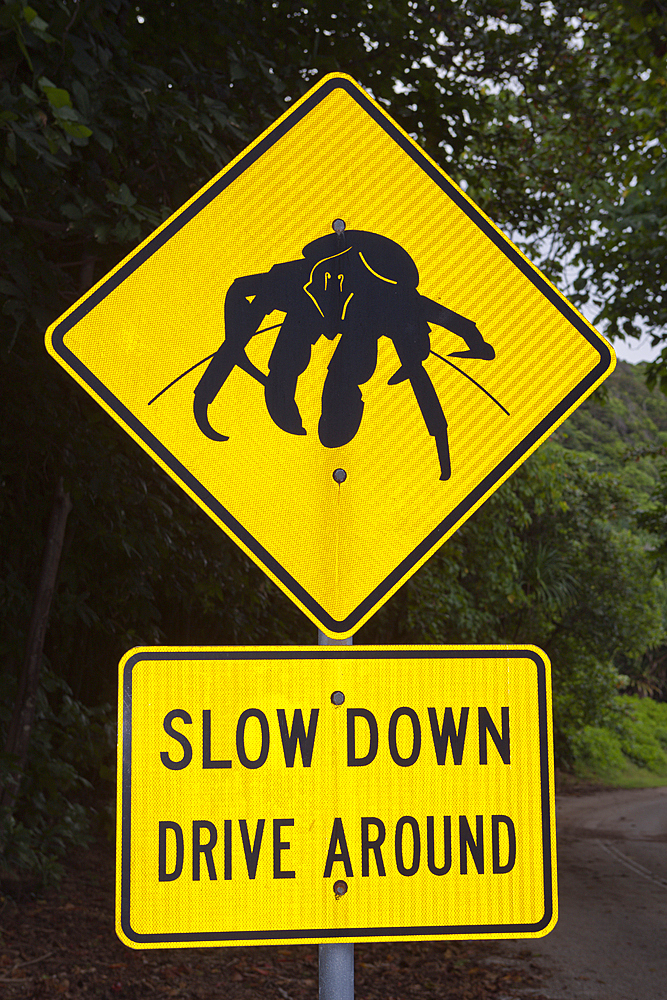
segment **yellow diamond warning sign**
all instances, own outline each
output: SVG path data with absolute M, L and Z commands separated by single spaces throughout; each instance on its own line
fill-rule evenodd
M 610 347 L 423 151 L 348 77 L 335 74 L 325 78 L 48 330 L 48 349 L 67 370 L 327 634 L 340 638 L 354 633 L 609 373 L 614 363 Z
M 555 841 L 549 662 L 536 647 L 325 647 L 132 649 L 120 664 L 117 929 L 122 941 L 134 948 L 217 946 L 240 944 L 532 937 L 548 934 L 556 922 Z

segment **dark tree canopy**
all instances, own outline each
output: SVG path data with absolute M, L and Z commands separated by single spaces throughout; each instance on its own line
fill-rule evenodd
M 357 79 L 494 220 L 581 303 L 593 299 L 612 333 L 631 336 L 645 323 L 659 342 L 666 334 L 664 235 L 667 206 L 665 135 L 667 27 L 663 0 L 592 0 L 588 3 L 473 0 L 254 0 L 173 0 L 2 0 L 0 7 L 0 369 L 2 381 L 0 437 L 3 668 L 11 678 L 19 670 L 52 496 L 61 476 L 73 502 L 45 651 L 48 673 L 41 719 L 63 718 L 63 732 L 71 734 L 77 697 L 90 704 L 113 696 L 115 662 L 128 647 L 139 642 L 223 643 L 312 642 L 315 637 L 309 623 L 46 355 L 44 329 L 327 71 L 345 71 Z M 613 523 L 625 500 L 613 484 L 597 480 L 557 450 L 528 464 L 456 537 L 367 627 L 366 638 L 378 641 L 514 640 L 519 634 L 552 647 L 559 657 L 559 720 L 563 731 L 595 713 L 595 699 L 613 688 L 614 656 L 636 657 L 661 635 L 658 587 L 641 544 Z M 50 735 L 42 740 L 43 764 L 54 751 Z
M 657 215 L 648 209 L 662 197 L 661 131 L 664 115 L 664 15 L 660 4 L 609 2 L 545 4 L 511 0 L 501 5 L 486 0 L 299 2 L 130 3 L 125 0 L 49 0 L 34 8 L 18 0 L 0 6 L 3 154 L 0 193 L 3 311 L 3 466 L 7 536 L 7 594 L 17 626 L 11 650 L 17 652 L 50 496 L 63 474 L 75 499 L 70 540 L 66 547 L 73 596 L 65 600 L 65 581 L 53 624 L 63 615 L 63 638 L 77 616 L 121 646 L 132 635 L 156 639 L 193 612 L 195 592 L 225 590 L 227 598 L 215 611 L 221 638 L 236 638 L 245 627 L 268 635 L 277 601 L 286 634 L 305 635 L 299 616 L 196 511 L 46 357 L 41 339 L 46 326 L 325 72 L 342 69 L 359 79 L 500 225 L 540 251 L 556 279 L 568 251 L 584 269 L 574 288 L 584 298 L 593 282 L 626 282 L 625 293 L 603 302 L 608 320 L 625 330 L 619 311 L 642 304 L 658 325 L 662 309 L 659 285 L 645 280 L 635 222 L 654 233 L 649 255 L 655 274 L 664 266 Z M 108 561 L 103 572 L 89 570 L 92 550 Z M 131 585 L 126 584 L 126 559 L 134 559 Z M 624 244 L 617 243 L 614 227 L 624 225 Z

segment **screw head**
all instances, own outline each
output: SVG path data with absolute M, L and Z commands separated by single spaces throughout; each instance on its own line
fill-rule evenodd
M 348 884 L 344 881 L 340 880 L 335 882 L 333 888 L 336 898 L 343 896 L 348 890 Z
M 347 472 L 343 469 L 340 468 L 333 471 L 333 478 L 336 483 L 341 484 L 347 479 Z
M 334 691 L 331 696 L 331 701 L 333 705 L 337 706 L 341 706 L 345 700 L 345 696 L 343 692 L 339 691 Z
M 346 225 L 343 219 L 338 218 L 333 221 L 332 226 L 333 230 L 339 235 L 340 235 L 345 231 Z

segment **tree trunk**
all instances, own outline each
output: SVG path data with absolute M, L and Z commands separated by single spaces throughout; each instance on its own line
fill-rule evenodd
M 65 492 L 62 477 L 56 489 L 48 530 L 39 583 L 37 588 L 28 632 L 25 656 L 14 707 L 5 745 L 5 752 L 15 758 L 5 782 L 4 787 L 0 787 L 0 805 L 12 812 L 17 799 L 27 759 L 29 744 L 35 713 L 44 642 L 63 544 L 67 519 L 72 506 L 69 494 Z

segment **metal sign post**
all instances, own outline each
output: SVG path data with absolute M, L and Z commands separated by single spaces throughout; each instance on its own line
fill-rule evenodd
M 319 945 L 319 1000 L 354 1000 L 354 944 L 340 943 Z M 318 645 L 353 645 L 353 635 L 341 640 L 333 639 L 318 629 Z

